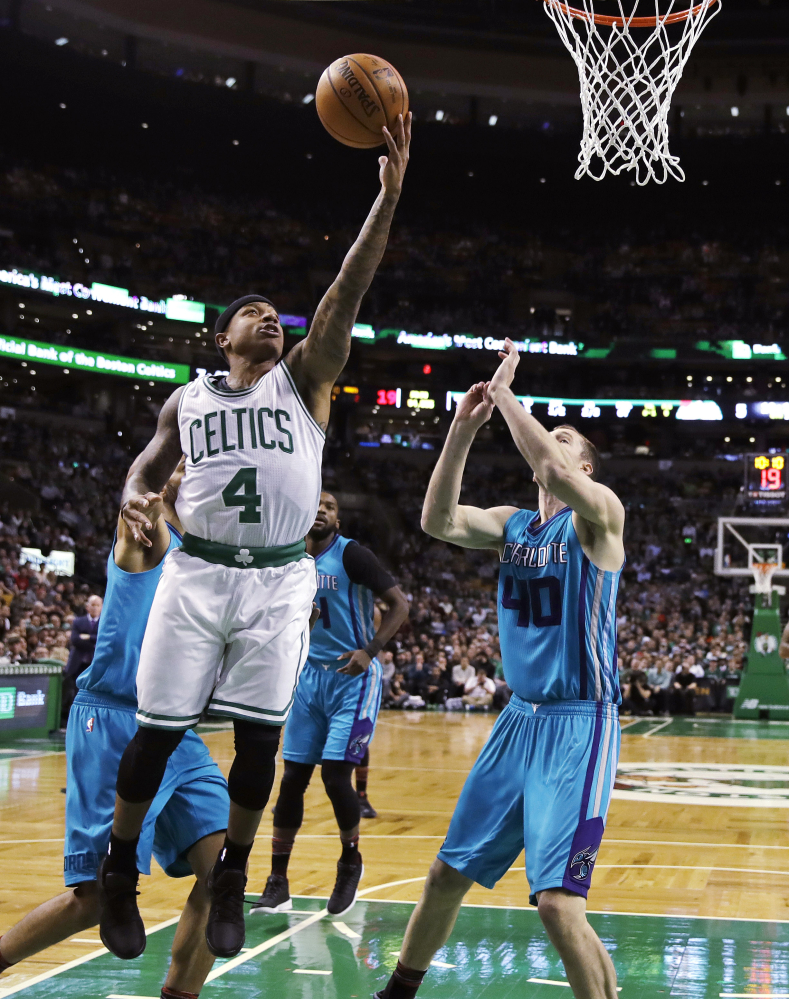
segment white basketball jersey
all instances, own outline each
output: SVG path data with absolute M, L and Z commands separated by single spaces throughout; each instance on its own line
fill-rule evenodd
M 239 546 L 270 547 L 289 544 L 304 538 L 314 523 L 320 499 L 322 451 L 326 437 L 304 405 L 284 360 L 277 365 L 250 388 L 235 390 L 218 389 L 206 375 L 188 384 L 180 397 L 178 413 L 181 445 L 187 461 L 176 504 L 177 513 L 186 531 L 205 540 Z

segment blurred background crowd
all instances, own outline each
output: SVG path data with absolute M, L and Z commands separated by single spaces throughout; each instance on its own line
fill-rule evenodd
M 716 516 L 731 511 L 738 495 L 738 475 L 700 473 L 677 480 L 647 472 L 625 478 L 602 476 L 622 498 L 627 510 L 626 559 L 618 607 L 619 668 L 624 713 L 653 714 L 727 710 L 746 654 L 752 600 L 743 582 L 715 577 L 712 570 Z M 497 561 L 493 552 L 463 550 L 428 537 L 420 530 L 419 517 L 430 469 L 407 464 L 394 453 L 391 461 L 371 463 L 340 455 L 324 468 L 324 488 L 353 497 L 353 509 L 341 510 L 344 533 L 371 547 L 394 573 L 412 605 L 409 620 L 383 654 L 386 707 L 403 709 L 497 710 L 509 699 L 499 649 L 496 604 Z M 39 499 L 37 510 L 19 511 L 8 503 L 0 507 L 0 665 L 58 661 L 68 673 L 67 700 L 72 681 L 90 660 L 80 653 L 90 645 L 90 617 L 98 617 L 96 601 L 103 591 L 104 565 L 111 547 L 121 489 L 129 460 L 127 451 L 107 434 L 85 439 L 55 427 L 1 421 L 0 442 L 4 454 L 16 457 L 16 477 Z M 525 465 L 507 471 L 485 465 L 483 454 L 473 453 L 461 502 L 483 506 L 509 504 L 536 510 L 536 488 Z M 73 578 L 57 577 L 23 561 L 22 548 L 74 551 L 77 571 Z
M 375 328 L 402 327 L 418 332 L 489 333 L 504 322 L 511 336 L 559 336 L 589 341 L 685 335 L 771 341 L 784 327 L 787 308 L 781 276 L 785 272 L 787 228 L 779 217 L 765 234 L 761 218 L 746 214 L 703 218 L 690 225 L 683 214 L 664 215 L 646 227 L 617 212 L 590 227 L 588 219 L 563 216 L 487 220 L 475 213 L 447 215 L 443 210 L 410 212 L 406 204 L 362 313 Z M 0 164 L 0 252 L 17 267 L 128 288 L 156 300 L 180 293 L 208 303 L 225 303 L 248 292 L 265 275 L 266 288 L 283 312 L 302 313 L 322 290 L 326 275 L 335 273 L 357 232 L 344 201 L 303 196 L 298 200 L 211 190 L 180 178 L 156 179 L 96 167 L 79 169 L 24 163 L 6 156 Z

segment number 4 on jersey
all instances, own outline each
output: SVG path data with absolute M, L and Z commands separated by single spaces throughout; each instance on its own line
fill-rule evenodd
M 249 524 L 261 524 L 261 516 L 262 496 L 257 491 L 257 469 L 253 467 L 245 467 L 238 470 L 221 494 L 226 507 L 240 507 L 239 522 Z

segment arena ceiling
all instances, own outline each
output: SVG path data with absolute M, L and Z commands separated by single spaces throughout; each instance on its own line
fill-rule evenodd
M 550 45 L 558 44 L 554 30 L 537 0 L 391 0 L 268 0 L 219 0 L 224 3 L 357 32 L 371 33 L 398 39 L 477 48 L 500 47 L 513 51 L 530 47 L 537 41 Z M 789 0 L 723 0 L 723 11 L 705 31 L 705 41 L 722 43 L 738 49 L 784 46 L 789 45 Z M 615 0 L 597 0 L 600 12 L 616 12 Z M 654 11 L 654 0 L 638 0 L 640 13 Z M 675 9 L 691 3 L 680 0 Z

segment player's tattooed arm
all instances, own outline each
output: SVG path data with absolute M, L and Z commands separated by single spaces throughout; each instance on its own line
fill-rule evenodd
M 400 116 L 393 135 L 383 129 L 389 155 L 379 157 L 381 189 L 358 237 L 346 256 L 338 276 L 326 293 L 318 306 L 307 337 L 290 352 L 287 361 L 298 387 L 315 419 L 324 429 L 328 423 L 331 389 L 347 361 L 350 351 L 352 330 L 364 295 L 368 289 L 384 254 L 395 209 L 400 196 L 404 174 L 408 163 L 411 131 L 411 113 L 404 120 Z
M 485 509 L 458 504 L 466 460 L 472 443 L 480 427 L 491 418 L 493 404 L 485 398 L 486 383 L 474 384 L 459 403 L 448 436 L 430 480 L 424 502 L 421 523 L 423 530 L 433 537 L 469 548 L 503 550 L 504 530 L 507 521 L 517 508 L 508 506 Z
M 182 456 L 178 423 L 178 403 L 183 389 L 183 385 L 169 397 L 160 411 L 156 433 L 142 453 L 138 456 L 127 479 L 122 497 L 121 516 L 135 541 L 149 548 L 153 544 L 147 534 L 154 527 L 146 512 L 152 503 L 161 498 L 160 493 L 176 469 Z

